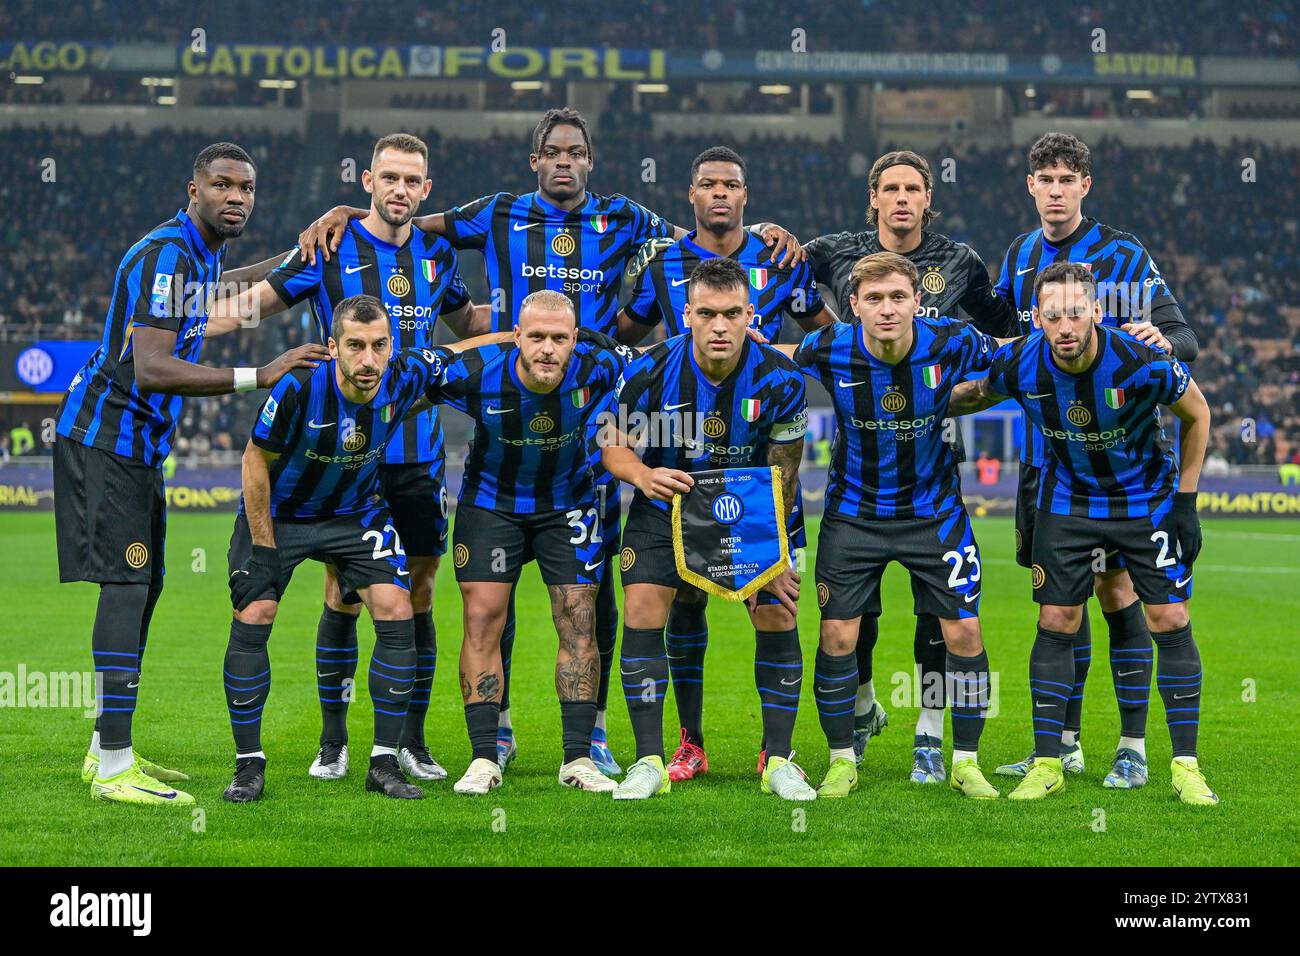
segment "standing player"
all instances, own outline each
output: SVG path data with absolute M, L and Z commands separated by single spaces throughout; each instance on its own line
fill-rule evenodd
M 362 294 L 339 301 L 333 314 L 327 364 L 285 377 L 264 403 L 243 456 L 243 496 L 229 550 L 230 586 L 234 611 L 224 668 L 224 683 L 236 749 L 236 773 L 223 798 L 240 803 L 261 799 L 267 760 L 261 744 L 261 720 L 271 681 L 267 644 L 280 601 L 297 565 L 310 557 L 335 566 L 343 593 L 356 592 L 371 613 L 377 635 L 368 681 L 375 714 L 375 735 L 365 789 L 402 799 L 419 799 L 423 791 L 407 782 L 399 766 L 397 750 L 417 672 L 409 578 L 402 541 L 383 496 L 379 470 L 388 442 L 402 439 L 402 420 L 440 373 L 444 358 L 430 350 L 408 349 L 394 355 L 389 315 L 379 299 Z
M 794 354 L 795 362 L 820 380 L 834 401 L 838 428 L 829 477 L 816 566 L 817 594 L 822 617 L 814 696 L 830 748 L 830 764 L 818 796 L 845 797 L 859 784 L 853 737 L 858 668 L 855 650 L 863 614 L 879 617 L 881 575 L 892 560 L 905 565 L 912 577 L 918 610 L 939 617 L 946 648 L 945 679 L 952 701 L 954 747 L 951 786 L 968 797 L 994 800 L 998 795 L 978 767 L 977 753 L 988 701 L 989 668 L 978 617 L 982 572 L 977 543 L 961 495 L 954 450 L 941 436 L 952 386 L 970 373 L 987 369 L 997 343 L 971 326 L 948 318 L 913 319 L 920 307 L 920 277 L 912 260 L 886 251 L 861 258 L 850 273 L 855 324 L 840 323 L 809 335 Z
M 637 488 L 624 533 L 621 567 L 625 599 L 625 622 L 620 672 L 636 741 L 637 759 L 615 792 L 614 799 L 645 799 L 672 789 L 663 758 L 663 700 L 669 673 L 663 634 L 675 593 L 683 585 L 675 564 L 669 506 L 674 494 L 690 492 L 693 471 L 769 464 L 780 468 L 786 513 L 777 519 L 787 522 L 796 491 L 807 416 L 805 389 L 801 374 L 789 359 L 746 335 L 754 314 L 746 272 L 731 258 L 716 257 L 701 262 L 691 274 L 684 317 L 689 333 L 660 343 L 627 367 L 619 392 L 618 420 L 664 412 L 701 422 L 695 434 L 706 436 L 694 450 L 680 432 L 668 442 L 652 442 L 639 458 L 632 445 L 644 436 L 622 434 L 602 451 L 607 471 Z M 755 678 L 760 697 L 764 738 L 769 756 L 762 777 L 762 790 L 789 800 L 812 800 L 816 795 L 793 760 L 791 744 L 803 667 L 797 629 L 798 574 L 788 568 L 748 605 L 756 634 Z
M 1010 799 L 1039 800 L 1064 786 L 1062 730 L 1069 710 L 1078 635 L 1094 585 L 1096 563 L 1117 552 L 1123 557 L 1157 648 L 1156 683 L 1164 703 L 1173 749 L 1172 786 L 1183 802 L 1202 806 L 1219 803 L 1198 767 L 1197 754 L 1202 667 L 1188 612 L 1194 562 L 1202 546 L 1195 494 L 1210 432 L 1210 409 L 1183 362 L 1106 325 L 1094 274 L 1083 262 L 1057 262 L 1043 269 L 1035 279 L 1033 318 L 1037 331 L 998 350 L 987 378 L 961 386 L 953 399 L 953 410 L 972 411 L 1013 397 L 1023 408 L 1030 425 L 1050 447 L 1038 489 L 1032 570 L 1034 598 L 1042 607 L 1029 667 L 1035 747 L 1032 764 Z M 1147 699 L 1150 687 L 1150 657 L 1132 656 L 1122 665 L 1141 674 L 1116 687 L 1121 697 Z M 1168 405 L 1181 422 L 1177 460 L 1164 436 L 1158 408 Z M 1142 782 L 1146 781 L 1146 761 L 1140 759 Z M 1120 757 L 1137 764 L 1141 754 Z
M 499 643 L 522 566 L 535 558 L 548 589 L 554 622 L 560 641 L 554 681 L 560 699 L 564 756 L 558 779 L 565 786 L 601 792 L 613 791 L 615 783 L 601 773 L 589 755 L 596 716 L 601 664 L 595 641 L 595 600 L 605 569 L 601 493 L 592 474 L 589 449 L 597 416 L 608 406 L 631 351 L 596 332 L 580 342 L 572 302 L 561 293 L 545 290 L 529 294 L 522 306 L 512 346 L 489 346 L 464 352 L 427 391 L 430 401 L 451 405 L 474 418 L 476 428 L 458 500 L 453 556 L 464 607 L 464 634 L 460 662 L 460 679 L 473 758 L 455 792 L 482 795 L 502 784 L 496 747 L 503 668 Z
M 1089 148 L 1073 135 L 1053 132 L 1041 136 L 1029 150 L 1027 186 L 1040 218 L 1040 228 L 1020 236 L 1009 246 L 996 289 L 1019 314 L 1022 334 L 1030 332 L 1039 271 L 1056 262 L 1079 262 L 1090 271 L 1097 285 L 1105 323 L 1133 334 L 1140 342 L 1165 350 L 1186 363 L 1196 359 L 1197 339 L 1147 251 L 1135 237 L 1082 215 L 1081 205 L 1092 185 Z M 1121 736 L 1106 786 L 1124 790 L 1146 784 L 1145 735 L 1147 694 L 1126 694 L 1124 685 L 1133 685 L 1134 659 L 1141 658 L 1149 687 L 1149 662 L 1152 652 L 1151 637 L 1131 579 L 1120 558 L 1109 571 L 1095 576 L 1096 593 L 1108 626 L 1110 663 L 1121 715 Z M 1022 416 L 1022 444 L 1015 533 L 1017 562 L 1026 568 L 1032 563 L 1039 480 L 1048 462 L 1047 445 Z M 1079 739 L 1083 694 L 1091 656 L 1090 620 L 1085 613 L 1074 652 L 1076 667 L 1063 728 L 1063 763 L 1067 772 L 1082 772 L 1084 765 Z M 998 773 L 1022 776 L 1033 762 L 1031 757 L 996 769 Z
M 587 191 L 587 180 L 594 166 L 594 151 L 585 119 L 574 109 L 548 109 L 534 131 L 529 163 L 537 175 L 538 190 L 521 196 L 502 191 L 415 221 L 416 227 L 444 236 L 457 249 L 478 249 L 484 253 L 488 287 L 493 290 L 494 331 L 510 330 L 517 324 L 521 302 L 530 293 L 547 289 L 568 295 L 574 304 L 579 327 L 614 335 L 623 275 L 640 267 L 655 248 L 653 242 L 681 238 L 685 231 L 623 195 L 604 196 Z M 605 707 L 617 629 L 617 612 L 611 574 L 606 572 L 598 601 L 597 632 L 602 664 L 600 703 L 590 757 L 610 776 L 621 772 L 607 744 Z M 318 248 L 326 257 L 337 248 L 348 219 L 365 215 L 365 210 L 336 207 L 303 232 L 298 243 L 314 259 Z M 503 769 L 517 753 L 509 711 L 510 659 L 516 629 L 512 603 L 501 645 L 505 670 L 498 745 L 500 763 Z M 750 228 L 772 247 L 772 262 L 785 268 L 802 259 L 802 251 L 794 237 L 776 225 L 760 224 Z M 607 560 L 610 567 L 617 552 L 620 506 L 615 483 L 597 468 L 598 482 L 605 487 Z
M 374 146 L 370 168 L 363 172 L 362 183 L 372 200 L 365 218 L 349 222 L 334 258 L 288 256 L 274 272 L 243 295 L 238 305 L 244 315 L 270 315 L 306 299 L 317 319 L 322 342 L 329 340 L 334 305 L 348 297 L 364 293 L 381 301 L 389 315 L 394 349 L 433 347 L 435 325 L 440 319 L 461 339 L 488 330 L 488 307 L 474 307 L 459 274 L 455 252 L 442 237 L 412 228 L 411 219 L 431 188 L 427 147 L 418 137 L 399 133 L 382 137 Z M 406 774 L 421 780 L 444 780 L 446 772 L 431 755 L 425 741 L 425 721 L 436 668 L 437 646 L 432 607 L 436 570 L 447 543 L 444 437 L 435 409 L 406 420 L 397 439 L 388 444 L 379 472 L 383 493 L 407 553 L 417 652 L 415 683 L 400 741 L 399 761 Z M 308 772 L 319 779 L 341 779 L 348 771 L 347 710 L 358 657 L 357 626 L 361 605 L 345 602 L 332 567 L 326 566 L 324 607 L 318 624 L 316 667 L 322 715 L 321 747 Z
M 764 242 L 744 227 L 744 211 L 748 197 L 745 163 L 739 154 L 724 146 L 714 146 L 697 155 L 692 165 L 688 195 L 695 212 L 695 229 L 658 253 L 639 274 L 630 299 L 618 317 L 618 335 L 623 342 L 636 343 L 662 322 L 668 337 L 682 334 L 688 280 L 698 263 L 723 256 L 738 262 L 747 273 L 754 328 L 769 342 L 779 341 L 784 316 L 793 317 L 806 332 L 833 322 L 836 315 L 824 304 L 809 267 L 803 262 L 788 268 L 772 265 Z M 704 660 L 708 642 L 707 593 L 685 585 L 678 590 L 667 624 L 667 644 L 671 678 L 680 720 L 680 745 L 667 766 L 670 779 L 677 782 L 708 772 L 702 724 Z M 797 500 L 791 514 L 791 548 L 804 547 L 802 508 Z
M 133 754 L 132 725 L 149 625 L 163 587 L 166 513 L 162 466 L 168 456 L 184 396 L 210 396 L 270 387 L 292 368 L 311 368 L 326 355 L 318 345 L 293 349 L 263 368 L 212 368 L 197 364 L 205 335 L 233 330 L 234 324 L 209 330 L 208 302 L 222 274 L 226 240 L 241 235 L 254 206 L 256 168 L 245 151 L 231 143 L 213 143 L 194 160 L 188 206 L 133 245 L 119 264 L 101 346 L 75 377 L 59 409 L 54 457 L 56 527 L 61 582 L 92 581 L 101 585 L 91 644 L 102 707 L 81 773 L 94 798 L 128 803 L 192 804 L 191 796 L 166 785 L 189 778 Z
M 855 266 L 865 256 L 888 252 L 906 257 L 920 274 L 916 318 L 963 317 L 988 336 L 1015 335 L 1015 315 L 1005 301 L 994 292 L 985 264 L 971 247 L 927 228 L 939 214 L 932 206 L 933 177 L 926 159 L 913 151 L 893 151 L 880 156 L 870 169 L 866 231 L 831 234 L 815 238 L 805 248 L 816 279 L 835 291 L 840 314 L 852 321 L 851 295 L 857 294 L 850 277 Z M 911 576 L 916 607 L 914 656 L 920 672 L 922 705 L 915 732 L 912 780 L 919 783 L 942 782 L 946 777 L 942 754 L 944 711 L 943 691 L 947 649 L 938 617 L 921 609 L 925 588 L 922 578 Z M 862 627 L 857 644 L 858 678 L 853 746 L 859 762 L 869 740 L 887 725 L 887 715 L 875 697 L 871 656 L 878 637 L 878 619 L 868 614 L 862 618 Z M 962 459 L 960 436 L 957 432 L 953 467 Z

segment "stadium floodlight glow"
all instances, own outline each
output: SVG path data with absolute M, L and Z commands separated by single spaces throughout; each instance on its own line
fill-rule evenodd
M 289 79 L 259 79 L 258 84 L 259 88 L 276 89 L 294 89 L 297 85 L 297 81 Z
M 175 79 L 171 77 L 157 77 L 148 76 L 140 78 L 141 85 L 148 87 L 171 87 L 175 85 Z
M 177 104 L 177 97 L 174 95 L 159 95 L 155 101 L 157 105 L 166 106 L 173 106 Z
M 665 93 L 669 92 L 669 85 L 661 83 L 639 83 L 636 87 L 637 91 L 643 93 Z
M 792 93 L 792 87 L 784 84 L 771 84 L 767 85 L 763 85 L 759 87 L 759 92 L 763 94 L 774 95 L 784 95 Z
M 45 77 L 34 75 L 21 75 L 11 74 L 11 78 L 13 83 L 21 85 L 39 85 L 45 83 Z
M 511 89 L 517 91 L 523 91 L 542 90 L 544 85 L 542 81 L 526 81 L 520 80 L 511 82 Z
M 1154 91 L 1147 89 L 1130 89 L 1126 91 L 1126 98 L 1136 100 L 1154 100 L 1155 96 Z

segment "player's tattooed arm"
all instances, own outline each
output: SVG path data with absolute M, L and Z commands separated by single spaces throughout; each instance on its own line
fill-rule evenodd
M 785 511 L 782 519 L 787 521 L 794 504 L 798 486 L 799 467 L 803 456 L 804 442 L 802 438 L 792 442 L 770 444 L 767 453 L 767 463 L 780 468 L 782 489 Z
M 444 314 L 439 317 L 458 338 L 464 340 L 492 333 L 492 313 L 491 306 L 486 304 L 478 305 L 467 301 L 463 307 L 453 312 Z
M 811 332 L 832 324 L 838 320 L 837 316 L 829 304 L 823 304 L 823 308 L 814 314 L 796 311 L 792 313 L 800 327 L 806 332 Z
M 978 412 L 1004 401 L 1007 397 L 992 390 L 989 386 L 989 381 L 987 377 L 959 383 L 953 388 L 948 405 L 948 416 L 955 417 Z
M 250 440 L 246 446 L 242 459 L 242 488 L 245 513 L 254 546 L 276 547 L 270 510 L 270 467 L 279 456 L 257 446 Z
M 1211 426 L 1211 411 L 1203 394 L 1194 380 L 1189 380 L 1187 390 L 1170 408 L 1180 421 L 1179 442 L 1179 458 L 1180 468 L 1178 486 L 1179 492 L 1194 492 L 1198 490 L 1199 479 L 1209 441 Z
M 136 324 L 132 334 L 132 348 L 136 381 L 142 391 L 195 397 L 227 394 L 236 391 L 233 368 L 214 368 L 187 361 L 175 355 L 176 335 L 174 331 Z M 308 344 L 291 349 L 256 371 L 256 387 L 268 389 L 292 368 L 313 368 L 329 358 L 328 350 L 318 344 Z
M 284 311 L 288 307 L 270 282 L 263 279 L 255 280 L 251 286 L 231 280 L 226 273 L 219 285 L 209 313 L 205 336 L 209 338 L 219 336 L 240 328 L 255 328 L 260 324 L 260 320 Z
M 582 584 L 567 584 L 548 586 L 553 618 L 559 639 L 555 678 L 556 691 L 561 701 L 594 701 L 597 696 L 600 668 L 599 654 L 595 642 L 595 607 L 596 585 Z

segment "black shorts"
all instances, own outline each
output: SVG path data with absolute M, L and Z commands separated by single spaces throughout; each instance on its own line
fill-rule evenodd
M 593 502 L 589 507 L 529 514 L 521 514 L 463 504 L 459 506 L 453 534 L 453 560 L 457 582 L 488 581 L 514 583 L 525 564 L 536 559 L 543 581 L 548 585 L 575 584 L 600 584 L 607 558 L 604 536 L 605 523 L 598 507 Z
M 671 513 L 636 498 L 632 504 L 623 531 L 620 559 L 621 578 L 623 587 L 635 584 L 650 584 L 678 589 L 695 587 L 683 581 L 677 570 L 673 543 Z M 762 605 L 779 603 L 777 598 L 766 590 L 759 590 L 758 603 Z
M 1184 602 L 1191 598 L 1192 572 L 1179 558 L 1170 519 L 1171 511 L 1166 511 L 1159 518 L 1103 519 L 1039 512 L 1032 569 L 1033 599 L 1040 604 L 1073 606 L 1085 604 L 1093 592 L 1095 573 L 1116 567 L 1116 558 L 1123 559 L 1139 599 L 1146 605 L 1159 605 Z
M 815 573 L 818 602 L 823 620 L 845 620 L 881 614 L 881 581 L 886 565 L 896 560 L 911 573 L 915 612 L 951 620 L 977 617 L 982 583 L 982 570 L 977 543 L 966 510 L 962 508 L 945 517 L 893 519 L 864 519 L 832 513 L 824 514 L 818 543 Z
M 1015 559 L 1020 566 L 1028 568 L 1032 566 L 1033 543 L 1037 512 L 1037 504 L 1042 470 L 1036 466 L 1020 461 L 1019 466 L 1019 478 L 1018 482 L 1015 515 Z
M 339 580 L 340 592 L 351 600 L 356 591 L 374 584 L 391 584 L 409 590 L 409 573 L 402 544 L 387 508 L 381 505 L 363 513 L 307 519 L 272 519 L 281 572 L 280 581 L 255 599 L 281 600 L 296 567 L 305 560 L 310 559 L 333 565 Z M 252 553 L 252 540 L 246 516 L 240 513 L 236 518 L 228 552 L 228 574 L 244 568 Z
M 383 464 L 379 470 L 381 492 L 390 509 L 393 521 L 408 556 L 415 557 L 440 556 L 446 552 L 449 526 L 447 492 L 445 482 L 445 458 L 439 458 L 435 463 Z
M 166 504 L 162 469 L 58 435 L 53 451 L 53 475 L 57 546 L 60 582 L 86 581 L 98 583 L 161 585 L 164 572 Z

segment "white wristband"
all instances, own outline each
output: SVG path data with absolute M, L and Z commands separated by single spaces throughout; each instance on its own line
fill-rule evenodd
M 258 388 L 257 381 L 257 368 L 242 367 L 244 368 L 234 368 L 234 390 L 237 392 L 245 392 L 254 390 Z

